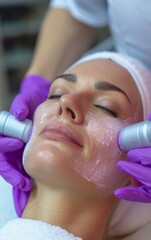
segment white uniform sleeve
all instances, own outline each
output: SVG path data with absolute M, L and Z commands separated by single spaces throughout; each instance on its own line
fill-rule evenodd
M 101 27 L 106 25 L 107 23 L 107 4 L 106 0 L 63 0 L 51 0 L 50 5 L 50 7 L 60 8 L 67 9 L 73 17 L 79 21 L 84 23 L 93 27 Z

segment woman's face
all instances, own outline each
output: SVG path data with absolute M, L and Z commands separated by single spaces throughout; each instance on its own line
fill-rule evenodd
M 119 131 L 126 125 L 142 120 L 142 108 L 139 94 L 134 82 L 129 73 L 121 66 L 110 60 L 96 60 L 83 63 L 72 68 L 65 74 L 57 78 L 51 86 L 48 99 L 38 107 L 35 113 L 33 134 L 24 154 L 24 167 L 28 174 L 38 181 L 43 181 L 45 184 L 68 188 L 77 188 L 86 191 L 90 188 L 98 189 L 102 190 L 102 194 L 111 194 L 118 187 L 125 185 L 128 181 L 128 177 L 117 168 L 117 163 L 119 159 L 126 159 L 126 155 L 119 150 L 117 142 Z

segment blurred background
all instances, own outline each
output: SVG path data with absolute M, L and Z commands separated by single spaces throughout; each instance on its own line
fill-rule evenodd
M 12 100 L 18 91 L 19 86 L 20 82 L 24 75 L 31 61 L 32 56 L 38 32 L 43 18 L 47 8 L 48 8 L 49 0 L 0 0 L 0 109 L 8 109 L 9 106 Z
M 18 92 L 20 83 L 29 66 L 31 61 L 38 32 L 42 21 L 49 4 L 50 0 L 0 0 L 0 110 L 8 110 L 12 101 L 14 97 Z M 110 34 L 108 28 L 104 28 L 97 37 L 96 41 L 94 45 L 98 42 L 102 41 L 107 38 Z M 105 47 L 103 44 L 103 49 L 107 47 L 105 43 Z M 110 45 L 110 41 L 109 43 L 106 44 Z

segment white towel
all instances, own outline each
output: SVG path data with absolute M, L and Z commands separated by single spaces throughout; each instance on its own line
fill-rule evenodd
M 81 238 L 77 237 L 63 229 L 57 226 L 51 225 L 47 223 L 41 221 L 26 219 L 17 218 L 19 219 L 16 219 L 12 220 L 2 227 L 1 226 L 0 233 L 0 240 L 82 240 Z

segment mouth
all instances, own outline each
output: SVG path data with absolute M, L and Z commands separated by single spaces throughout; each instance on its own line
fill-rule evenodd
M 58 141 L 68 142 L 68 143 L 82 148 L 83 147 L 79 137 L 75 131 L 74 131 L 69 127 L 65 125 L 57 124 L 52 124 L 48 126 L 47 126 L 42 130 L 41 135 L 48 139 Z

